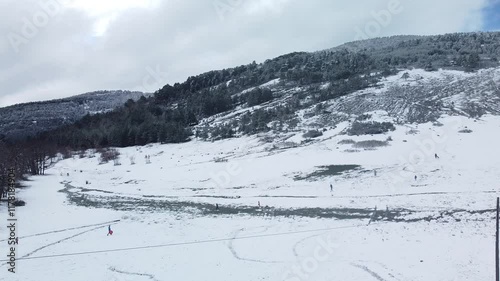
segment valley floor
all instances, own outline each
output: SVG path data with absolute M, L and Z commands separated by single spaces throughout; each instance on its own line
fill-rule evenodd
M 396 131 L 374 136 L 349 136 L 341 134 L 348 122 L 324 132 L 323 136 L 304 143 L 301 134 L 277 137 L 273 142 L 262 142 L 260 137 L 242 137 L 213 143 L 197 141 L 172 145 L 153 145 L 120 149 L 120 166 L 110 163 L 98 165 L 98 157 L 73 158 L 58 162 L 46 176 L 33 177 L 16 195 L 28 204 L 16 209 L 18 244 L 16 274 L 8 272 L 9 265 L 2 262 L 0 280 L 265 280 L 376 280 L 380 281 L 407 280 L 488 280 L 494 277 L 495 202 L 499 195 L 500 161 L 496 140 L 500 139 L 500 117 L 486 116 L 476 120 L 459 117 L 442 117 L 440 126 L 432 123 L 409 126 L 398 126 Z M 366 150 L 351 143 L 371 140 L 386 141 L 390 135 L 389 145 Z M 4 257 L 8 254 L 7 234 L 1 232 L 0 253 Z M 7 208 L 4 203 L 0 207 L 0 219 L 7 224 Z M 108 224 L 114 230 L 113 236 L 106 236 Z M 458 133 L 467 127 L 471 133 Z M 293 142 L 298 146 L 286 149 Z

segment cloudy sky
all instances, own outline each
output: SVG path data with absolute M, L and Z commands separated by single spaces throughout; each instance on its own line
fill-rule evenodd
M 453 32 L 498 30 L 500 26 L 500 0 L 355 0 L 351 1 L 331 0 L 0 0 L 0 106 L 5 106 L 17 103 L 65 97 L 96 90 L 126 89 L 153 92 L 167 83 L 181 82 L 189 76 L 215 69 L 231 67 L 255 61 L 259 62 L 293 51 L 314 51 L 328 48 L 360 38 L 405 34 L 427 35 Z

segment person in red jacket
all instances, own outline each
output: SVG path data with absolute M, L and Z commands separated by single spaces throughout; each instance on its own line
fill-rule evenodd
M 113 234 L 113 230 L 112 232 L 111 228 L 109 224 L 108 228 L 108 232 L 107 236 L 112 235 Z

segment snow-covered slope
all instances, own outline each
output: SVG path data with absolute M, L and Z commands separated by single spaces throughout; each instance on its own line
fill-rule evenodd
M 298 87 L 291 87 L 276 80 L 271 81 L 260 86 L 272 89 L 273 94 L 276 98 L 269 102 L 254 107 L 242 107 L 204 119 L 198 127 L 211 126 L 222 124 L 230 124 L 248 112 L 254 112 L 260 109 L 272 109 L 284 104 L 289 103 L 291 99 L 300 98 L 304 108 L 294 113 L 294 117 L 298 119 L 298 126 L 290 130 L 297 131 L 311 129 L 321 129 L 338 125 L 342 122 L 353 120 L 357 117 L 368 112 L 379 111 L 385 111 L 396 123 L 401 124 L 423 123 L 435 121 L 442 115 L 474 117 L 479 117 L 485 114 L 500 115 L 500 68 L 489 68 L 469 73 L 461 71 L 446 70 L 442 69 L 430 72 L 421 69 L 403 70 L 396 74 L 385 78 L 375 85 L 348 95 L 318 103 L 314 102 L 309 98 L 301 98 L 319 95 L 318 87 L 323 91 L 328 91 L 329 84 Z M 268 125 L 272 128 L 273 123 L 279 122 L 275 120 Z
M 440 70 L 435 72 L 429 72 L 419 69 L 401 72 L 394 76 L 389 77 L 380 83 L 377 88 L 369 88 L 333 102 L 330 110 L 334 111 L 348 112 L 352 114 L 362 114 L 368 111 L 383 109 L 393 116 L 398 116 L 401 122 L 424 122 L 431 121 L 445 113 L 469 116 L 473 117 L 488 113 L 496 115 L 500 114 L 500 91 L 498 87 L 500 80 L 500 68 L 491 68 L 472 73 L 466 73 L 459 71 Z M 408 73 L 408 78 L 402 78 L 405 73 Z
M 494 201 L 500 193 L 498 188 L 500 159 L 496 142 L 500 136 L 500 117 L 488 114 L 474 119 L 458 114 L 464 110 L 451 110 L 433 122 L 395 125 L 395 130 L 378 135 L 348 136 L 346 132 L 352 122 L 342 120 L 315 139 L 305 139 L 300 130 L 277 136 L 273 133 L 213 142 L 194 141 L 187 143 L 123 148 L 118 162 L 99 165 L 98 156 L 63 160 L 50 169 L 47 176 L 33 178 L 17 195 L 27 202 L 27 206 L 17 208 L 19 244 L 17 248 L 18 261 L 16 274 L 7 273 L 8 265 L 3 264 L 0 269 L 5 280 L 341 280 L 489 280 L 494 276 Z M 369 111 L 369 120 L 382 122 L 400 120 L 382 105 L 364 107 L 358 99 L 362 113 Z M 453 77 L 446 83 L 465 86 L 475 75 L 447 73 Z M 442 97 L 453 101 L 458 109 L 461 105 L 461 94 L 470 97 L 475 93 L 451 93 Z M 376 96 L 389 95 L 392 81 L 387 79 L 385 88 L 369 90 Z M 427 77 L 416 69 L 409 76 L 423 75 L 423 80 L 404 82 L 417 84 L 443 78 Z M 7 208 L 2 204 L 0 208 L 1 219 L 6 222 Z M 1 253 L 7 253 L 7 243 L 3 240 L 0 245 Z M 106 236 L 109 223 L 114 231 L 113 236 Z M 307 127 L 307 117 L 300 126 Z M 333 109 L 340 104 L 330 103 Z M 493 78 L 497 70 L 490 70 Z

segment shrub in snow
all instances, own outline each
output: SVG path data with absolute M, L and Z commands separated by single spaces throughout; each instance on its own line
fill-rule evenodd
M 356 121 L 365 121 L 371 118 L 372 116 L 369 114 L 363 114 L 359 116 L 356 119 Z
M 273 145 L 273 149 L 283 149 L 294 148 L 298 146 L 298 144 L 290 141 L 288 141 L 286 142 L 278 143 Z
M 265 136 L 261 138 L 262 141 L 266 143 L 273 143 L 275 139 L 275 137 L 271 136 Z
M 90 149 L 88 152 L 87 156 L 89 157 L 87 158 L 94 158 L 95 156 L 96 150 L 94 149 Z
M 460 133 L 472 133 L 473 131 L 469 129 L 463 129 L 458 132 Z
M 350 139 L 345 139 L 340 141 L 339 140 L 338 144 L 355 144 L 356 142 L 354 140 Z
M 323 133 L 317 130 L 310 130 L 304 134 L 303 135 L 304 138 L 315 138 L 323 135 Z
M 70 149 L 69 148 L 65 148 L 64 150 L 63 148 L 61 154 L 63 159 L 67 159 L 72 158 L 72 153 Z
M 272 100 L 273 96 L 272 91 L 266 88 L 257 88 L 247 93 L 247 101 L 249 107 L 261 104 L 268 101 Z
M 382 134 L 389 131 L 394 131 L 395 129 L 394 125 L 392 123 L 388 122 L 374 122 L 376 121 L 368 122 L 361 122 L 355 121 L 347 131 L 348 135 L 365 135 Z
M 369 140 L 365 141 L 362 141 L 358 142 L 355 144 L 354 145 L 355 148 L 372 149 L 379 147 L 389 146 L 387 145 L 389 145 L 387 141 Z
M 100 150 L 101 152 L 100 158 L 99 159 L 99 163 L 102 164 L 108 163 L 109 161 L 113 161 L 118 160 L 120 154 L 118 150 L 113 148 L 109 149 L 104 149 Z
M 25 206 L 26 204 L 26 202 L 22 200 L 17 200 L 15 201 L 14 201 L 13 205 L 17 207 L 20 206 Z
M 407 134 L 409 134 L 413 135 L 418 134 L 419 131 L 415 129 L 412 129 L 408 131 Z

